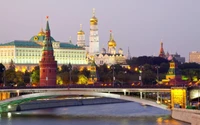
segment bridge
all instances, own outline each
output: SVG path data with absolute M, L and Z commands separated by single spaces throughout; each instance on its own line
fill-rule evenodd
M 17 96 L 7 99 L 0 101 L 0 112 L 8 111 L 9 110 L 9 106 L 16 105 L 26 102 L 34 100 L 41 99 L 52 98 L 65 95 L 76 96 L 81 96 L 85 95 L 87 96 L 102 97 L 106 97 L 125 100 L 140 103 L 146 105 L 148 105 L 163 109 L 168 109 L 167 105 L 157 103 L 160 99 L 162 102 L 162 93 L 170 93 L 172 88 L 168 87 L 98 87 L 92 86 L 94 87 L 88 86 L 69 86 L 67 87 L 35 87 L 15 88 L 16 87 L 10 88 L 0 88 L 0 93 L 2 92 L 16 93 Z M 146 97 L 146 93 L 154 93 L 158 99 L 154 100 L 148 100 Z M 139 98 L 132 95 L 131 93 L 139 93 Z

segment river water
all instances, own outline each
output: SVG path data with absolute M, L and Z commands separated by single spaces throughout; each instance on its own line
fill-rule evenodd
M 127 103 L 108 104 L 98 105 L 79 106 L 73 107 L 67 107 L 47 109 L 35 110 L 19 112 L 1 114 L 0 121 L 0 125 L 189 125 L 189 124 L 175 120 L 170 117 L 171 112 L 167 110 L 164 110 L 149 106 L 143 106 L 137 103 L 129 102 Z

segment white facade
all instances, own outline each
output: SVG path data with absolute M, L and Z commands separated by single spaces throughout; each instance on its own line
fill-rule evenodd
M 81 31 L 77 32 L 77 45 L 80 47 L 85 47 L 86 46 L 85 39 L 85 34 L 83 30 L 82 29 L 82 24 L 80 24 L 80 30 Z

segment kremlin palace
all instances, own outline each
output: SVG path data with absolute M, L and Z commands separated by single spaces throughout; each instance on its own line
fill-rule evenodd
M 80 31 L 77 32 L 77 44 L 72 44 L 71 40 L 68 41 L 70 42 L 62 42 L 55 40 L 51 35 L 50 38 L 54 52 L 55 60 L 57 61 L 58 67 L 59 67 L 65 64 L 71 64 L 74 66 L 87 66 L 92 58 L 95 61 L 96 65 L 101 65 L 106 64 L 111 65 L 115 64 L 119 64 L 123 65 L 126 64 L 126 58 L 123 54 L 123 51 L 120 47 L 117 53 L 116 50 L 116 42 L 115 42 L 111 31 L 110 34 L 110 39 L 108 42 L 108 51 L 104 47 L 100 53 L 99 49 L 99 45 L 98 24 L 98 20 L 95 15 L 95 10 L 93 10 L 93 15 L 90 21 L 90 22 L 89 45 L 86 45 L 85 37 L 85 33 L 82 29 L 82 25 L 80 25 Z M 7 67 L 8 67 L 11 62 L 13 62 L 17 71 L 19 70 L 24 72 L 26 70 L 31 71 L 29 70 L 33 70 L 34 67 L 38 65 L 40 61 L 42 56 L 42 52 L 44 45 L 45 37 L 45 33 L 42 27 L 40 31 L 40 32 L 34 36 L 29 39 L 31 40 L 15 40 L 7 43 L 1 44 L 0 45 L 0 63 L 1 63 Z

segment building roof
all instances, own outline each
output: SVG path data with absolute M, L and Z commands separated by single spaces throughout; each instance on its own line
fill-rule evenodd
M 36 43 L 37 42 L 30 41 L 18 40 L 14 40 L 14 41 L 2 44 L 0 44 L 0 46 L 11 46 L 24 47 L 40 47 L 42 46 Z
M 83 48 L 73 44 L 69 43 L 60 43 L 60 48 L 65 48 L 78 49 L 83 49 Z
M 2 44 L 0 44 L 0 46 L 9 46 L 24 47 L 31 47 L 29 48 L 34 47 L 42 47 L 42 43 L 41 46 L 39 43 L 32 41 L 18 40 L 14 40 L 14 41 Z M 71 49 L 85 49 L 81 47 L 79 47 L 76 45 L 69 43 L 60 43 L 60 48 Z
M 42 35 L 38 36 L 40 35 L 37 35 L 33 36 L 30 40 L 30 41 L 43 42 L 45 39 L 45 35 Z M 55 42 L 55 39 L 54 38 L 50 36 L 51 41 L 54 42 Z

